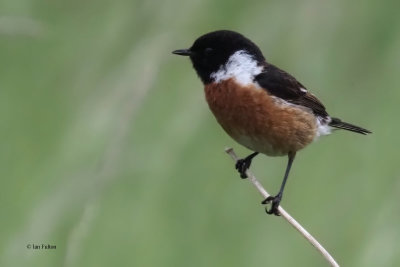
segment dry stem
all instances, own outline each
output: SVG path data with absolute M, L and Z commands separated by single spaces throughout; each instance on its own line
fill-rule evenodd
M 339 267 L 338 263 L 334 259 L 324 247 L 305 229 L 292 217 L 280 206 L 278 208 L 280 215 L 285 219 L 298 231 L 317 249 L 328 262 L 332 266 Z M 248 176 L 248 180 L 254 185 L 264 198 L 271 196 L 269 194 L 261 184 L 251 172 L 247 169 L 246 174 Z M 232 148 L 228 148 L 224 151 L 229 154 L 235 162 L 239 159 Z

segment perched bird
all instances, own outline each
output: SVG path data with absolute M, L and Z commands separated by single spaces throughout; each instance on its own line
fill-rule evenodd
M 239 33 L 226 30 L 221 30 L 208 33 L 198 38 L 189 49 L 183 49 L 172 51 L 175 55 L 187 56 L 191 59 L 193 66 L 204 85 L 206 99 L 211 110 L 222 128 L 236 141 L 254 152 L 245 158 L 238 160 L 235 166 L 242 178 L 246 178 L 246 170 L 250 167 L 252 159 L 260 153 L 270 156 L 289 156 L 285 174 L 278 194 L 265 199 L 262 204 L 271 203 L 271 209 L 266 208 L 266 213 L 279 215 L 278 208 L 293 161 L 297 152 L 322 136 L 330 134 L 333 129 L 342 129 L 365 135 L 372 132 L 365 129 L 329 116 L 323 104 L 290 74 L 267 62 L 257 45 Z

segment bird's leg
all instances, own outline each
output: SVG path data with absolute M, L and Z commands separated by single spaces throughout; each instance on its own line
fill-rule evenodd
M 238 171 L 240 173 L 240 177 L 243 179 L 247 178 L 246 171 L 250 166 L 253 158 L 257 155 L 259 154 L 259 152 L 255 152 L 242 159 L 237 160 L 235 167 Z
M 268 211 L 268 206 L 265 211 L 269 214 L 274 214 L 278 217 L 280 215 L 278 209 L 283 193 L 288 176 L 293 162 L 296 154 L 296 152 L 289 152 L 288 157 L 288 161 L 287 166 L 283 180 L 279 192 L 276 196 L 270 196 L 263 201 L 262 200 L 262 204 L 269 204 L 271 201 L 271 207 Z

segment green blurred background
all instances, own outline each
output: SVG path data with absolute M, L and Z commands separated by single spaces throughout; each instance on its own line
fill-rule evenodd
M 266 215 L 260 203 L 262 199 L 249 183 L 240 179 L 233 167 L 233 162 L 224 152 L 225 146 L 233 146 L 239 155 L 244 156 L 249 152 L 230 139 L 217 124 L 205 102 L 202 87 L 188 59 L 172 55 L 171 50 L 189 47 L 198 35 L 217 29 L 229 29 L 241 32 L 258 44 L 268 60 L 293 74 L 324 102 L 331 114 L 372 130 L 374 135 L 362 136 L 346 132 L 338 132 L 319 141 L 297 155 L 282 205 L 319 240 L 343 266 L 400 266 L 400 195 L 398 121 L 400 50 L 399 1 L 316 1 L 218 1 L 210 0 L 176 1 L 80 0 L 64 1 L 42 0 L 2 0 L 0 4 L 0 119 L 1 123 L 0 176 L 0 266 L 326 266 L 324 259 L 289 225 L 280 218 Z M 287 159 L 261 156 L 255 159 L 252 170 L 272 194 L 278 192 Z M 48 244 L 58 246 L 55 250 L 27 250 L 27 244 Z

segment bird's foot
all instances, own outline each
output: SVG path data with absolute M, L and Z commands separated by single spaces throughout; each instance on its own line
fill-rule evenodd
M 246 172 L 249 168 L 251 164 L 252 159 L 246 158 L 237 160 L 235 166 L 236 170 L 240 173 L 240 177 L 243 179 L 247 178 Z
M 277 216 L 280 216 L 280 214 L 278 210 L 279 205 L 282 198 L 282 196 L 279 192 L 276 196 L 270 196 L 261 202 L 265 205 L 271 203 L 271 207 L 269 210 L 267 206 L 265 210 L 267 214 L 273 214 Z
M 259 154 L 259 152 L 255 152 L 242 159 L 237 160 L 235 167 L 238 171 L 240 173 L 240 177 L 243 179 L 247 178 L 246 172 L 249 168 L 251 164 L 253 158 Z

